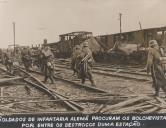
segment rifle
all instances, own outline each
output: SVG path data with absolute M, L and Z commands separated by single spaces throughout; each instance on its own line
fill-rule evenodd
M 87 62 L 90 56 L 88 53 L 81 61 L 82 62 Z

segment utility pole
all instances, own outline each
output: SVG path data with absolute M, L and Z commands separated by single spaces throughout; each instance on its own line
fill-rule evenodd
M 143 33 L 141 22 L 139 20 L 139 24 L 142 35 L 143 39 L 143 46 L 148 46 L 148 45 L 145 41 L 144 31 Z M 146 50 L 146 47 L 145 48 Z
M 122 14 L 123 13 L 119 13 L 120 26 L 120 35 L 122 32 L 122 22 L 121 24 L 122 20 L 121 22 Z
M 139 22 L 140 30 L 142 30 L 142 26 L 140 20 Z
M 14 57 L 15 55 L 15 22 L 13 22 L 13 30 L 14 42 Z

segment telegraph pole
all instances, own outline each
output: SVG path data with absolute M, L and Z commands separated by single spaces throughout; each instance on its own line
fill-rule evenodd
M 122 17 L 122 13 L 119 13 L 120 26 L 120 35 L 122 32 L 122 20 L 121 22 Z
M 13 30 L 14 42 L 14 57 L 15 55 L 15 22 L 13 22 Z
M 142 30 L 142 26 L 140 20 L 139 22 L 140 30 Z

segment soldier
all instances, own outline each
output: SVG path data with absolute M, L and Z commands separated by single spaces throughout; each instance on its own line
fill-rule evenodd
M 71 59 L 72 59 L 71 62 L 71 67 L 73 70 L 74 71 L 73 76 L 76 74 L 78 75 L 78 70 L 79 58 L 81 54 L 81 47 L 78 45 L 76 45 L 73 51 Z
M 5 52 L 4 55 L 4 63 L 6 67 L 7 71 L 11 72 L 12 74 L 12 69 L 13 63 L 11 58 L 10 57 L 9 53 Z
M 2 63 L 2 53 L 3 55 L 2 49 L 0 49 L 0 63 Z
M 93 55 L 92 57 L 92 52 L 89 48 L 88 46 L 88 42 L 84 42 L 83 45 L 83 47 L 81 55 L 82 59 L 79 65 L 79 75 L 82 80 L 82 84 L 86 83 L 85 82 L 85 80 L 87 77 L 90 81 L 92 86 L 95 86 L 95 82 L 92 74 L 92 66 L 94 62 Z
M 21 53 L 21 58 L 23 63 L 26 70 L 27 71 L 29 71 L 29 69 L 31 66 L 32 62 L 31 57 L 31 53 L 29 49 L 27 48 L 23 48 L 22 52 Z
M 159 51 L 161 55 L 161 58 L 165 57 L 164 49 L 165 48 L 161 47 L 160 46 Z M 162 61 L 162 66 L 164 73 L 166 73 L 166 69 L 165 65 L 166 67 L 165 59 L 160 60 Z
M 151 75 L 152 77 L 153 83 L 152 85 L 155 90 L 155 95 L 153 96 L 159 96 L 159 92 L 160 88 L 165 92 L 166 95 L 166 78 L 163 71 L 161 63 L 161 55 L 160 53 L 158 44 L 156 40 L 151 40 L 150 42 L 149 40 L 149 45 L 150 47 L 148 52 L 147 67 L 147 73 L 149 74 L 151 71 Z
M 3 64 L 5 64 L 5 53 L 6 52 L 2 51 L 1 62 Z
M 53 59 L 52 56 L 50 56 L 47 58 L 47 62 L 45 68 L 45 76 L 44 83 L 46 83 L 48 78 L 50 79 L 52 84 L 54 84 L 54 77 L 53 79 L 54 71 L 54 66 L 52 60 Z
M 45 68 L 47 61 L 48 57 L 47 59 L 48 56 L 53 56 L 53 54 L 50 49 L 46 44 L 47 43 L 44 43 L 42 49 L 41 48 L 41 53 L 39 57 L 41 62 L 41 68 L 42 72 L 45 72 Z
M 43 50 L 44 52 L 44 47 L 41 47 L 38 52 L 38 66 L 43 73 L 44 71 L 44 55 Z
M 47 82 L 47 80 L 49 77 L 53 85 L 54 82 L 53 77 L 54 73 L 53 75 L 54 71 L 53 68 L 54 70 L 53 66 L 54 68 L 53 64 L 53 60 L 52 62 L 53 58 L 53 54 L 48 46 L 45 46 L 43 50 L 42 49 L 43 58 L 44 72 L 45 77 L 44 82 Z

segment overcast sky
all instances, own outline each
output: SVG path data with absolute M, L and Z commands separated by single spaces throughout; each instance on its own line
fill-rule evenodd
M 157 27 L 166 26 L 166 0 L 0 0 L 0 47 L 6 47 L 11 44 L 13 44 L 13 37 L 12 22 L 16 22 L 16 43 L 22 45 L 26 45 L 37 44 L 42 43 L 43 39 L 47 38 L 49 42 L 55 42 L 59 40 L 59 36 L 57 35 L 74 31 L 91 31 L 95 35 L 103 35 L 108 34 L 115 33 L 119 32 L 119 13 L 122 12 L 122 31 L 128 31 L 135 30 L 139 29 L 139 20 L 141 23 L 143 28 Z

